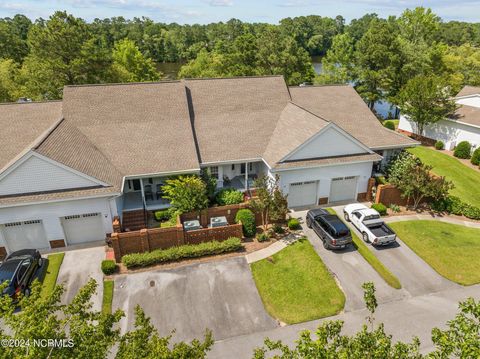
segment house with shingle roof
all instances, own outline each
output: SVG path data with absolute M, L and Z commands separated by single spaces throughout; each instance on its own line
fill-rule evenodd
M 281 76 L 216 79 L 198 79 L 145 83 L 69 86 L 65 87 L 62 101 L 17 103 L 0 105 L 0 228 L 0 251 L 9 252 L 23 248 L 49 248 L 102 240 L 112 232 L 112 220 L 116 215 L 124 219 L 124 228 L 131 213 L 157 210 L 170 207 L 168 201 L 162 198 L 162 187 L 168 177 L 183 174 L 198 174 L 204 168 L 217 178 L 218 188 L 231 187 L 244 191 L 251 189 L 255 178 L 264 175 L 280 177 L 280 184 L 291 207 L 308 206 L 348 200 L 364 199 L 373 168 L 403 148 L 417 145 L 415 141 L 383 127 L 351 86 L 288 87 Z
M 454 97 L 458 107 L 454 114 L 450 117 L 428 126 L 424 130 L 423 137 L 436 141 L 438 140 L 444 142 L 446 150 L 453 150 L 457 144 L 463 141 L 467 141 L 472 144 L 472 148 L 480 147 L 480 87 L 466 86 Z M 399 129 L 406 134 L 412 134 L 417 132 L 414 123 L 405 116 L 400 116 Z

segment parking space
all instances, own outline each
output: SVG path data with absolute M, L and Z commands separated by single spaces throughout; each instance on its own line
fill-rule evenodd
M 345 310 L 350 311 L 362 308 L 364 307 L 363 290 L 361 286 L 365 282 L 374 282 L 376 290 L 376 295 L 377 299 L 380 303 L 407 297 L 408 293 L 404 289 L 397 290 L 389 286 L 378 274 L 371 266 L 356 250 L 352 245 L 345 249 L 336 251 L 327 250 L 323 247 L 322 242 L 315 232 L 305 226 L 305 216 L 307 211 L 292 212 L 292 216 L 301 219 L 303 228 L 305 233 L 324 263 L 331 271 L 337 279 L 346 296 Z
M 119 308 L 125 311 L 126 315 L 121 324 L 122 331 L 133 329 L 135 305 L 140 305 L 162 336 L 170 334 L 173 329 L 177 330 L 173 340 L 189 340 L 202 337 L 206 328 L 212 330 L 215 340 L 276 328 L 278 323 L 266 313 L 255 285 L 249 266 L 243 256 L 225 260 L 191 265 L 169 270 L 160 270 L 135 273 L 117 277 L 115 282 L 113 310 Z
M 379 259 L 401 282 L 403 288 L 412 296 L 422 295 L 432 293 L 451 288 L 456 288 L 458 285 L 442 277 L 417 255 L 405 244 L 397 236 L 397 243 L 383 247 L 377 247 L 367 244 L 369 248 Z M 334 208 L 338 215 L 343 217 L 343 206 L 335 207 Z M 362 237 L 358 230 L 350 223 L 347 224 L 361 239 Z

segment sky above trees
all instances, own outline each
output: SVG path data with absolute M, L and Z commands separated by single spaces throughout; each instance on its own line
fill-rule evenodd
M 313 14 L 331 17 L 342 15 L 347 21 L 361 16 L 366 13 L 376 12 L 381 18 L 390 15 L 400 15 L 405 8 L 413 8 L 417 6 L 429 7 L 444 20 L 457 20 L 473 22 L 480 22 L 480 2 L 476 0 L 428 0 L 422 1 L 406 0 L 402 1 L 380 0 L 229 0 L 1 0 L 0 5 L 0 17 L 6 17 L 21 13 L 33 19 L 40 17 L 47 18 L 56 10 L 65 10 L 72 14 L 88 21 L 97 18 L 103 18 L 115 16 L 123 16 L 127 18 L 146 16 L 156 21 L 184 23 L 207 23 L 227 20 L 234 17 L 246 22 L 260 22 L 277 23 L 281 18 Z

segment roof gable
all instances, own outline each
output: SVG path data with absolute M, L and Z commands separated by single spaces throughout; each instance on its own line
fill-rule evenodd
M 29 193 L 33 193 L 80 188 L 97 187 L 103 184 L 80 173 L 59 164 L 32 151 L 18 161 L 0 176 L 0 196 L 4 196 Z
M 480 87 L 466 85 L 466 86 L 463 87 L 457 95 L 456 97 L 460 97 L 473 95 L 478 94 L 480 95 Z

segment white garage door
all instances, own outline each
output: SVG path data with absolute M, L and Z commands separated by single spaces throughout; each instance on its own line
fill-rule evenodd
M 357 177 L 353 176 L 345 177 L 333 178 L 331 182 L 331 186 L 330 193 L 329 202 L 333 202 L 351 200 L 355 200 L 356 189 L 357 185 Z
M 317 200 L 316 196 L 317 190 L 317 181 L 308 181 L 306 182 L 301 182 L 291 183 L 289 187 L 288 200 L 289 207 L 295 207 L 312 205 L 316 204 Z
M 87 214 L 66 216 L 60 219 L 65 233 L 67 245 L 77 244 L 94 241 L 104 240 L 106 235 L 103 225 L 102 215 L 99 213 L 89 213 Z
M 1 227 L 8 249 L 10 253 L 22 249 L 41 249 L 50 248 L 48 241 L 47 242 L 45 231 L 41 220 L 31 220 L 29 221 L 7 223 L 2 226 Z

